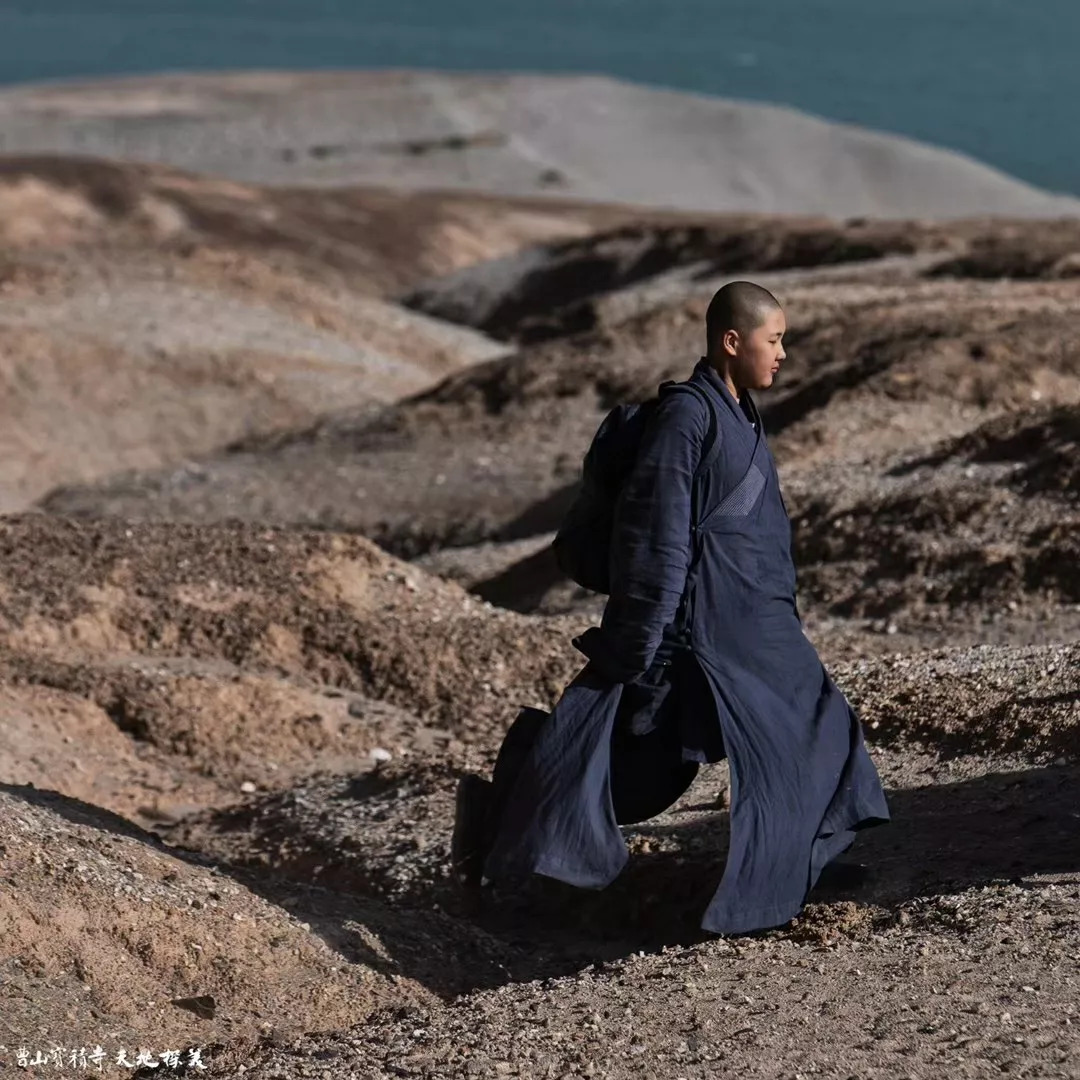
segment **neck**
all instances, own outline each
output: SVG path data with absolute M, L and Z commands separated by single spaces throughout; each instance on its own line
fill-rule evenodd
M 722 359 L 718 359 L 707 355 L 705 359 L 713 370 L 723 381 L 737 402 L 741 402 L 741 391 L 735 382 L 727 366 Z

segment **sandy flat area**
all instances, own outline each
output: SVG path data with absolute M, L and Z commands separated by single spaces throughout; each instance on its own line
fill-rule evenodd
M 1078 213 L 1080 201 L 1046 193 L 947 149 L 816 118 L 791 109 L 643 87 L 597 76 L 469 75 L 422 71 L 176 75 L 15 87 L 0 91 L 0 153 L 75 153 L 162 163 L 250 182 L 315 185 L 373 184 L 405 189 L 459 189 L 511 195 L 548 195 L 707 212 L 811 213 L 842 217 L 954 217 L 988 213 L 1039 217 Z

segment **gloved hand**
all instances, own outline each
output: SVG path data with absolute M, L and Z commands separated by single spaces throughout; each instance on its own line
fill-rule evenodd
M 585 655 L 596 670 L 605 678 L 614 683 L 628 683 L 644 674 L 648 667 L 631 667 L 612 650 L 606 636 L 600 627 L 594 626 L 572 640 L 573 646 Z

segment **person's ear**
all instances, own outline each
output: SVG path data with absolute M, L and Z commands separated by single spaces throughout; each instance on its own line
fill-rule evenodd
M 737 331 L 733 329 L 729 329 L 725 333 L 722 339 L 722 343 L 724 350 L 728 355 L 736 356 L 739 344 L 739 336 Z

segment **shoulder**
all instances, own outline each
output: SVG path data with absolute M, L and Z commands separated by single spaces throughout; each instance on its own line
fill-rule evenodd
M 704 391 L 694 388 L 688 383 L 678 383 L 663 388 L 659 395 L 653 414 L 653 424 L 664 429 L 677 429 L 680 433 L 699 439 L 704 439 L 711 425 L 711 407 L 707 402 Z

